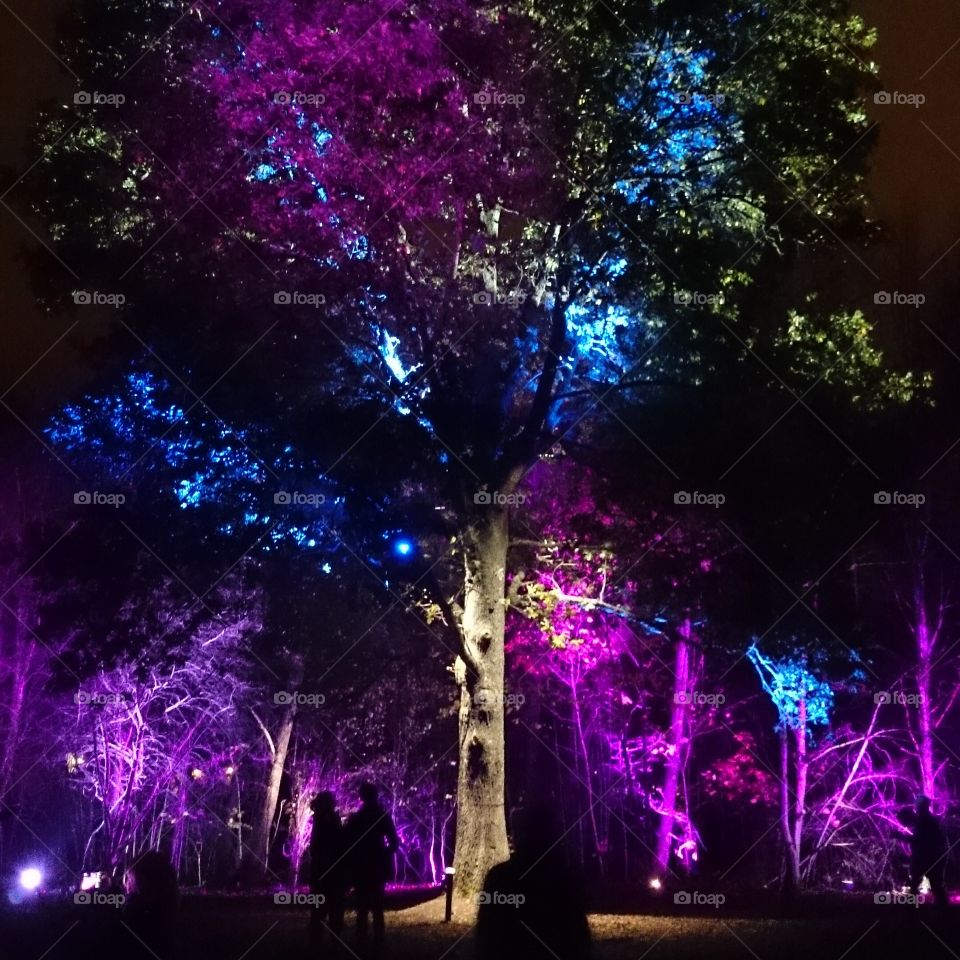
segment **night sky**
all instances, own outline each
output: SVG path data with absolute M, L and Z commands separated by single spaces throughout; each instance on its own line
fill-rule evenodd
M 879 143 L 873 160 L 872 182 L 877 214 L 890 228 L 889 248 L 850 256 L 848 268 L 855 285 L 926 292 L 929 310 L 952 310 L 953 282 L 960 260 L 960 6 L 959 0 L 925 0 L 918 4 L 896 0 L 864 0 L 857 6 L 880 33 L 874 56 L 880 65 L 881 86 L 886 90 L 925 96 L 923 107 L 871 105 L 871 117 L 879 123 Z M 0 273 L 4 289 L 3 348 L 0 352 L 0 396 L 19 416 L 32 424 L 90 376 L 83 347 L 95 330 L 87 316 L 64 337 L 77 316 L 45 316 L 35 305 L 18 255 L 24 244 L 36 242 L 6 206 L 0 206 Z M 3 122 L 0 143 L 3 191 L 36 160 L 25 141 L 40 98 L 69 96 L 75 84 L 53 55 L 56 15 L 62 4 L 44 0 L 0 0 L 0 67 Z M 0 436 L 26 435 L 10 411 L 0 406 Z M 2 201 L 17 208 L 17 186 Z M 960 354 L 960 337 L 950 346 Z M 930 335 L 919 326 L 917 335 Z

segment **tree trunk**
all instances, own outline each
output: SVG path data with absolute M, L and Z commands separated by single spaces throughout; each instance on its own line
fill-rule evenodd
M 252 829 L 248 849 L 251 862 L 241 865 L 241 874 L 247 881 L 262 879 L 269 870 L 269 853 L 270 837 L 297 712 L 297 694 L 302 686 L 304 669 L 302 658 L 295 655 L 292 662 L 290 700 L 284 707 L 278 732 L 275 738 L 271 738 L 265 726 L 258 720 L 271 748 L 271 757 L 262 805 Z
M 923 575 L 918 575 L 914 593 L 915 621 L 915 633 L 918 667 L 917 671 L 919 760 L 921 787 L 924 795 L 935 801 L 936 797 L 934 743 L 935 732 L 932 711 L 932 660 L 937 637 L 928 620 Z M 909 710 L 910 706 L 905 704 L 904 710 Z
M 675 678 L 673 703 L 671 710 L 670 741 L 673 751 L 667 755 L 663 791 L 663 809 L 657 829 L 656 858 L 655 870 L 662 876 L 669 868 L 672 836 L 675 819 L 680 776 L 685 764 L 687 729 L 687 714 L 691 707 L 689 700 L 692 695 L 691 684 L 690 636 L 692 627 L 688 619 L 679 632 L 675 654 L 674 674 Z
M 461 628 L 463 648 L 454 669 L 460 692 L 459 721 L 459 762 L 455 861 L 455 892 L 462 902 L 480 892 L 488 869 L 508 858 L 505 812 L 504 678 L 505 577 L 508 541 L 508 516 L 505 510 L 492 505 L 464 537 L 465 587 Z

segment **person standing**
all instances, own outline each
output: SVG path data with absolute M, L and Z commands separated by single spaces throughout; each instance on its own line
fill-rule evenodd
M 333 793 L 325 790 L 316 796 L 311 805 L 313 816 L 310 843 L 310 892 L 321 899 L 314 906 L 310 922 L 310 940 L 315 947 L 322 948 L 327 939 L 328 932 L 337 940 L 342 932 L 346 881 L 344 830 Z
M 921 795 L 917 800 L 915 816 L 909 841 L 911 849 L 910 868 L 911 875 L 910 879 L 912 892 L 917 895 L 924 876 L 928 880 L 936 905 L 942 910 L 946 909 L 948 900 L 944 883 L 945 862 L 948 851 L 946 839 L 939 819 L 932 814 L 930 798 Z
M 393 856 L 400 845 L 394 823 L 388 812 L 380 805 L 376 788 L 371 783 L 363 783 L 359 791 L 361 806 L 346 822 L 346 844 L 356 900 L 358 941 L 362 944 L 367 942 L 369 918 L 372 914 L 374 944 L 377 948 L 383 943 L 385 935 L 384 904 L 385 885 L 392 876 Z

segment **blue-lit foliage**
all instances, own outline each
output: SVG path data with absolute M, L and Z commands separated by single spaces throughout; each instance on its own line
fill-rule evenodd
M 171 479 L 167 490 L 181 510 L 208 508 L 218 511 L 220 533 L 230 535 L 241 529 L 264 530 L 263 548 L 268 551 L 286 541 L 306 550 L 328 548 L 336 541 L 330 518 L 342 508 L 343 499 L 317 468 L 304 462 L 290 445 L 264 456 L 259 451 L 273 451 L 270 438 L 251 429 L 235 429 L 225 424 L 199 403 L 186 409 L 174 400 L 170 383 L 150 372 L 136 371 L 126 375 L 117 394 L 84 398 L 79 403 L 68 405 L 43 430 L 53 447 L 86 471 L 96 474 L 99 481 L 129 486 L 155 474 Z M 305 477 L 311 478 L 309 492 L 303 490 Z
M 753 642 L 745 652 L 759 674 L 762 686 L 777 708 L 779 717 L 775 730 L 791 729 L 808 733 L 812 726 L 828 726 L 833 705 L 833 691 L 827 682 L 818 678 L 808 669 L 806 657 L 799 651 L 781 660 L 775 660 L 763 654 Z

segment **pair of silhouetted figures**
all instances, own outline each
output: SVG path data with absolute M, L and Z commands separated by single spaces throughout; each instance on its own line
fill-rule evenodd
M 385 887 L 392 874 L 393 856 L 399 845 L 395 826 L 389 814 L 379 803 L 376 788 L 370 784 L 363 784 L 359 791 L 361 806 L 343 825 L 331 792 L 319 793 L 312 803 L 313 820 L 310 844 L 311 891 L 320 898 L 311 915 L 311 939 L 316 946 L 322 946 L 329 935 L 339 941 L 343 925 L 344 904 L 347 890 L 353 887 L 357 919 L 357 937 L 361 944 L 367 944 L 371 915 L 374 947 L 383 944 L 385 930 L 384 913 Z
M 493 868 L 487 876 L 481 896 L 477 922 L 477 944 L 480 956 L 492 960 L 587 960 L 591 944 L 584 894 L 578 875 L 568 868 L 562 850 L 562 835 L 556 825 L 551 807 L 531 806 L 518 812 L 513 819 L 514 850 L 509 860 Z

